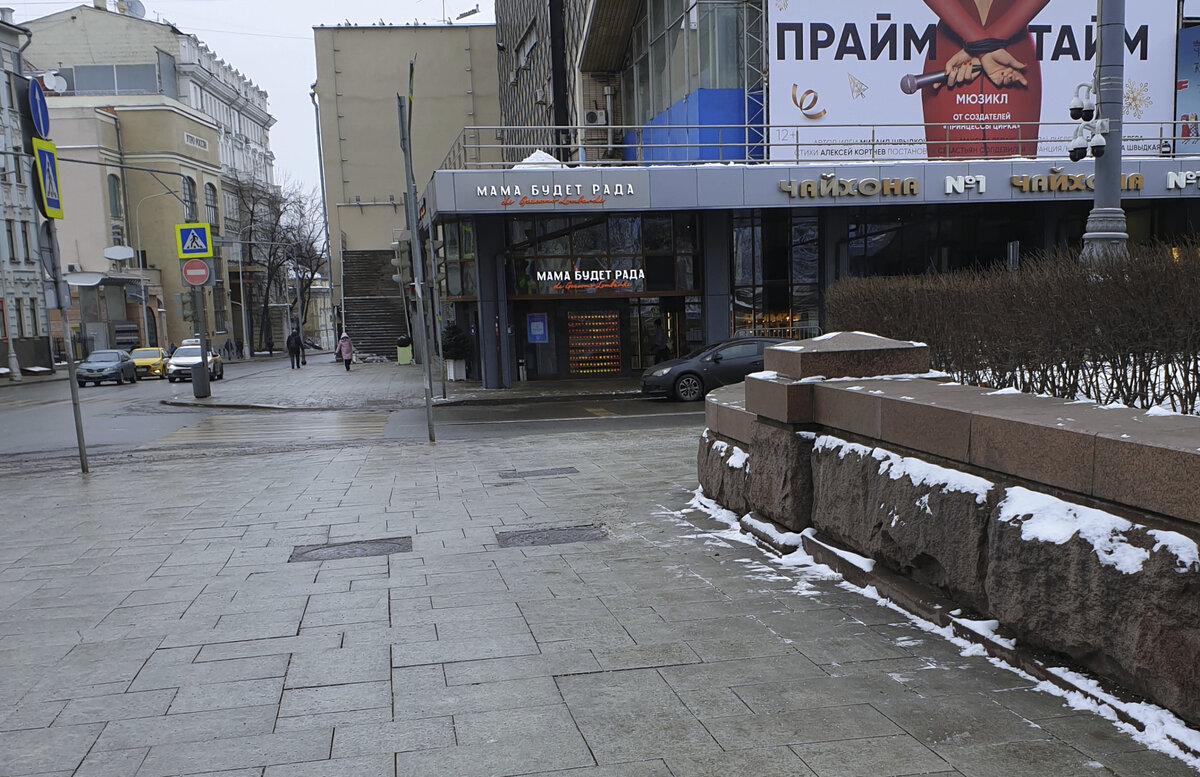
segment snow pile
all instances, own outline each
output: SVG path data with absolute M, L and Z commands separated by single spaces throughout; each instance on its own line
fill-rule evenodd
M 731 446 L 726 442 L 718 440 L 712 444 L 712 449 L 720 458 L 725 459 L 726 452 L 730 450 L 730 454 L 726 463 L 731 469 L 745 469 L 748 473 L 749 469 L 748 467 L 749 453 L 736 446 Z
M 906 476 L 914 486 L 923 486 L 949 491 L 956 491 L 975 495 L 977 504 L 984 504 L 994 484 L 980 477 L 931 464 L 917 458 L 901 456 L 880 448 L 870 448 L 829 435 L 821 435 L 815 442 L 815 448 L 837 454 L 843 460 L 848 453 L 853 452 L 864 458 L 870 457 L 880 462 L 878 473 L 897 481 Z
M 1130 543 L 1128 533 L 1146 527 L 1100 510 L 1071 503 L 1020 487 L 1006 488 L 1006 496 L 999 509 L 999 520 L 1010 523 L 1019 523 L 1023 540 L 1046 542 L 1061 545 L 1076 536 L 1092 545 L 1101 564 L 1113 567 L 1125 574 L 1139 573 L 1151 552 Z M 1176 556 L 1176 571 L 1200 570 L 1200 551 L 1194 541 L 1176 532 L 1154 530 L 1146 532 L 1156 540 L 1154 551 L 1164 548 Z
M 559 169 L 567 167 L 561 161 L 549 154 L 539 149 L 538 149 L 522 160 L 514 164 L 514 169 Z

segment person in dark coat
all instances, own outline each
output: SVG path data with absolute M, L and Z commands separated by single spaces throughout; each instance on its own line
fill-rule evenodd
M 299 369 L 306 361 L 304 355 L 303 342 L 298 329 L 293 329 L 286 341 L 286 346 L 289 356 L 292 369 Z

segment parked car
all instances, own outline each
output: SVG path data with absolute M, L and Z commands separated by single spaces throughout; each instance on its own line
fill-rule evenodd
M 167 364 L 169 357 L 165 349 L 153 347 L 135 349 L 130 355 L 135 364 L 138 377 L 154 376 L 161 379 L 166 377 Z
M 750 337 L 731 339 L 696 350 L 684 357 L 665 361 L 646 369 L 642 377 L 641 393 L 652 396 L 672 396 L 682 401 L 697 401 L 714 388 L 743 381 L 748 374 L 763 370 L 763 350 L 768 346 L 786 342 L 784 338 Z
M 128 351 L 111 349 L 94 351 L 78 364 L 76 371 L 76 380 L 79 387 L 83 387 L 89 382 L 98 385 L 103 381 L 112 380 L 120 386 L 127 380 L 134 383 L 137 379 L 136 366 Z
M 179 380 L 190 380 L 192 366 L 200 363 L 202 350 L 200 345 L 187 345 L 178 347 L 167 363 L 167 380 L 173 383 Z M 220 380 L 224 377 L 223 364 L 220 355 L 210 349 L 207 361 L 210 380 Z

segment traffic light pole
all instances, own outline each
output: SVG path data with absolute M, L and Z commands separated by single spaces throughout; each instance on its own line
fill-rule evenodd
M 406 181 L 405 213 L 410 240 L 415 285 L 418 305 L 418 331 L 424 350 L 423 368 L 425 373 L 424 390 L 429 442 L 436 442 L 432 407 L 432 363 L 433 351 L 426 320 L 427 292 L 425 281 L 425 270 L 420 237 L 412 157 L 410 131 L 408 120 L 409 106 L 407 98 L 397 93 L 401 149 L 405 157 Z

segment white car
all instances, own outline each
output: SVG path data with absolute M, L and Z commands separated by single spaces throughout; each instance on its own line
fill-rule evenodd
M 172 383 L 178 380 L 191 380 L 191 367 L 201 362 L 201 345 L 186 345 L 178 348 L 170 358 L 167 365 L 167 380 Z M 210 351 L 207 360 L 210 380 L 219 380 L 224 378 L 223 364 L 220 357 L 216 352 Z

